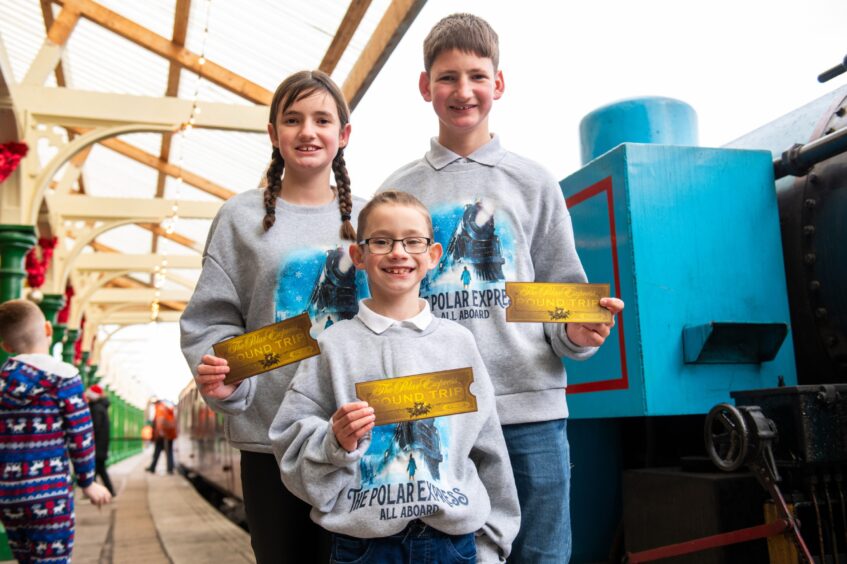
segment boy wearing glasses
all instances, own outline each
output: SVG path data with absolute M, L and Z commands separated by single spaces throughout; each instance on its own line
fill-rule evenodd
M 401 192 L 382 192 L 363 208 L 358 219 L 359 241 L 349 249 L 356 268 L 367 271 L 372 298 L 361 301 L 356 318 L 336 323 L 318 337 L 321 355 L 302 361 L 269 432 L 284 483 L 290 491 L 312 505 L 311 519 L 333 533 L 332 562 L 504 562 L 520 524 L 520 512 L 510 464 L 495 407 L 494 390 L 471 333 L 452 321 L 433 317 L 428 303 L 418 297 L 421 280 L 439 261 L 443 248 L 434 242 L 431 219 L 425 207 L 414 196 Z M 449 416 L 414 418 L 410 421 L 374 426 L 374 408 L 357 399 L 355 383 L 470 367 L 474 378 L 469 390 L 476 397 L 477 411 Z

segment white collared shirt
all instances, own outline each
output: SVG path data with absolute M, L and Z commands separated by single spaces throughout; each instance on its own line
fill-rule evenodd
M 367 303 L 370 299 L 364 299 L 359 301 L 359 309 L 357 315 L 364 325 L 377 334 L 381 334 L 389 328 L 395 325 L 403 326 L 413 328 L 419 331 L 423 331 L 427 329 L 432 321 L 433 317 L 428 301 L 419 298 L 421 305 L 421 311 L 411 318 L 404 320 L 396 320 L 377 313 L 368 307 Z

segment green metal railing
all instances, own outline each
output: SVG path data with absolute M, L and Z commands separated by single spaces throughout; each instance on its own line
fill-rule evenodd
M 143 447 L 141 436 L 141 430 L 144 424 L 144 415 L 143 410 L 131 405 L 111 390 L 106 389 L 106 393 L 110 401 L 110 450 L 107 464 L 112 464 L 141 452 Z

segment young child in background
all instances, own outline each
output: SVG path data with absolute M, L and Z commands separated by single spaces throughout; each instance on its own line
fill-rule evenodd
M 361 301 L 356 318 L 335 324 L 318 338 L 321 355 L 303 360 L 269 432 L 285 484 L 292 492 L 312 505 L 312 519 L 333 533 L 332 562 L 447 564 L 454 562 L 504 562 L 519 528 L 520 515 L 512 473 L 494 403 L 494 391 L 472 335 L 456 323 L 432 316 L 428 303 L 418 297 L 421 279 L 439 263 L 442 247 L 433 241 L 432 225 L 426 208 L 415 198 L 403 192 L 381 192 L 359 214 L 359 242 L 349 250 L 357 268 L 366 270 L 372 298 Z M 359 382 L 471 367 L 478 411 L 376 426 L 373 408 L 357 399 L 355 384 Z
M 0 518 L 7 531 L 10 547 L 18 562 L 47 561 L 60 563 L 69 562 L 74 540 L 73 484 L 70 474 L 69 457 L 80 488 L 93 504 L 100 506 L 112 500 L 109 491 L 95 482 L 95 450 L 90 413 L 83 396 L 83 386 L 76 367 L 49 356 L 52 328 L 36 304 L 25 300 L 13 300 L 0 304 L 0 340 L 5 351 L 14 355 L 0 367 Z
M 560 358 L 586 359 L 604 342 L 614 324 L 614 316 L 624 308 L 621 299 L 605 297 L 599 303 L 614 314 L 611 324 L 568 323 L 564 324 L 507 323 L 505 282 L 587 282 L 575 248 L 571 221 L 561 190 L 552 175 L 536 163 L 501 148 L 500 137 L 490 134 L 488 121 L 493 102 L 503 95 L 505 84 L 499 61 L 498 36 L 485 20 L 470 14 L 455 14 L 438 21 L 424 41 L 424 70 L 419 77 L 419 90 L 425 101 L 431 103 L 439 121 L 439 133 L 423 158 L 399 169 L 385 181 L 381 190 L 405 189 L 419 198 L 431 211 L 438 241 L 443 244 L 447 252 L 425 282 L 423 296 L 430 302 L 434 315 L 457 320 L 473 333 L 494 383 L 498 411 L 509 452 L 521 506 L 521 530 L 514 544 L 511 560 L 536 564 L 568 562 L 572 548 L 569 507 L 570 463 L 566 426 L 568 412 L 565 395 L 566 375 Z
M 267 432 L 297 367 L 295 363 L 245 381 L 236 386 L 222 384 L 229 369 L 225 360 L 212 355 L 212 344 L 306 312 L 312 320 L 312 334 L 316 336 L 327 324 L 356 315 L 358 298 L 366 292 L 365 283 L 359 280 L 346 249 L 356 234 L 350 219 L 363 202 L 352 197 L 343 152 L 350 136 L 349 111 L 339 87 L 321 71 L 301 71 L 285 79 L 275 92 L 270 109 L 268 132 L 273 148 L 266 189 L 242 192 L 225 203 L 213 222 L 204 251 L 203 267 L 195 292 L 181 318 L 181 343 L 188 365 L 196 369 L 195 380 L 204 399 L 213 409 L 227 415 L 226 430 L 228 441 L 241 451 L 241 479 L 252 546 L 259 564 L 296 562 L 305 545 L 314 553 L 314 562 L 327 562 L 329 535 L 309 520 L 309 507 L 284 489 Z M 330 186 L 331 172 L 337 186 Z
M 85 391 L 85 398 L 87 399 L 92 420 L 95 444 L 95 471 L 113 498 L 116 495 L 106 468 L 109 452 L 110 434 L 109 411 L 110 400 L 105 395 L 102 386 L 94 384 Z

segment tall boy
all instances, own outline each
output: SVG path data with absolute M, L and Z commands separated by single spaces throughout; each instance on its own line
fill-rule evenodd
M 333 534 L 332 562 L 350 562 L 444 564 L 455 562 L 503 562 L 519 527 L 519 505 L 494 401 L 494 390 L 471 334 L 455 322 L 433 317 L 427 302 L 419 298 L 420 281 L 437 263 L 442 251 L 440 245 L 432 243 L 432 225 L 426 208 L 415 198 L 402 192 L 383 192 L 362 209 L 358 221 L 359 243 L 349 248 L 356 268 L 366 270 L 372 298 L 360 302 L 357 317 L 334 324 L 318 337 L 321 355 L 302 361 L 271 428 L 270 435 L 286 487 L 313 506 L 312 519 Z M 473 377 L 470 392 L 476 397 L 478 411 L 374 426 L 374 409 L 357 399 L 355 383 L 470 367 Z
M 69 561 L 74 537 L 73 489 L 69 469 L 68 451 L 80 487 L 93 504 L 100 505 L 111 500 L 108 489 L 95 483 L 95 451 L 90 414 L 83 396 L 83 387 L 76 368 L 49 355 L 52 328 L 37 305 L 25 300 L 14 300 L 0 304 L 0 340 L 5 351 L 18 355 L 7 360 L 0 369 L 0 517 L 7 530 L 10 548 L 19 562 L 46 561 L 61 563 Z
M 485 20 L 469 14 L 455 14 L 438 21 L 424 41 L 425 71 L 420 74 L 419 89 L 425 101 L 431 102 L 439 121 L 439 135 L 423 158 L 401 168 L 385 181 L 383 188 L 408 190 L 430 208 L 438 239 L 447 249 L 438 267 L 425 279 L 423 296 L 429 301 L 435 315 L 457 320 L 472 331 L 491 375 L 520 500 L 522 528 L 514 543 L 511 560 L 522 563 L 567 562 L 571 552 L 569 504 L 570 461 L 566 430 L 565 372 L 559 357 L 582 359 L 590 357 L 609 334 L 614 324 L 546 324 L 505 323 L 505 281 L 586 282 L 586 277 L 575 249 L 570 217 L 557 182 L 541 165 L 502 149 L 499 138 L 489 132 L 488 117 L 493 104 L 504 92 L 503 74 L 498 68 L 498 37 Z M 623 301 L 605 297 L 599 303 L 615 314 L 623 309 Z

